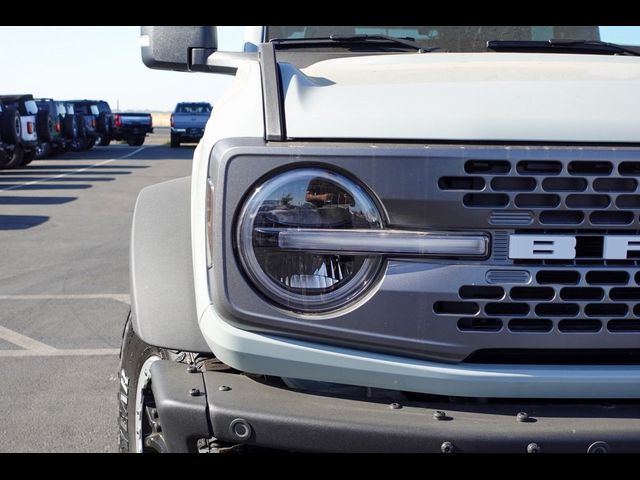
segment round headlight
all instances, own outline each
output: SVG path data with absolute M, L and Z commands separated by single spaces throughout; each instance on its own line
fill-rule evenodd
M 304 244 L 292 247 L 285 242 L 291 235 L 302 232 L 312 239 L 324 230 L 372 229 L 379 230 L 384 228 L 380 212 L 367 192 L 353 181 L 340 174 L 316 168 L 301 168 L 280 174 L 257 186 L 246 202 L 240 215 L 237 234 L 240 259 L 246 272 L 256 287 L 275 302 L 291 310 L 306 312 L 321 312 L 336 309 L 350 303 L 367 289 L 376 277 L 382 263 L 382 257 L 377 255 L 347 254 L 343 251 L 332 252 L 330 243 L 322 252 L 316 248 L 305 251 Z

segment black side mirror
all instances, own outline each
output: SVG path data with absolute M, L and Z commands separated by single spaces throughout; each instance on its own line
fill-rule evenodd
M 207 64 L 208 57 L 217 50 L 216 26 L 141 26 L 141 53 L 143 62 L 148 68 L 181 71 L 209 71 Z

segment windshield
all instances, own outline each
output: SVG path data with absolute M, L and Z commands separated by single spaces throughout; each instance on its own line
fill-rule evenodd
M 632 45 L 640 45 L 640 26 L 615 27 L 595 26 L 268 26 L 266 36 L 268 40 L 278 38 L 296 39 L 326 37 L 333 35 L 383 35 L 414 40 L 425 48 L 438 47 L 447 52 L 487 52 L 486 43 L 491 40 L 516 40 L 545 41 L 552 39 L 593 40 Z

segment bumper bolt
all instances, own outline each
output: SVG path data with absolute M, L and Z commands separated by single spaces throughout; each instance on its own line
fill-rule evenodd
M 518 422 L 525 423 L 530 421 L 530 418 L 527 412 L 519 412 L 516 417 Z
M 197 388 L 193 388 L 189 390 L 189 395 L 195 397 L 200 395 L 200 390 Z
M 541 450 L 540 446 L 536 443 L 530 443 L 527 447 L 527 453 L 540 453 L 541 451 Z
M 433 417 L 434 419 L 439 421 L 441 420 L 445 420 L 447 417 L 445 412 L 441 411 L 436 411 L 435 413 L 434 411 Z
M 441 448 L 442 453 L 452 453 L 456 450 L 455 449 L 454 445 L 450 442 L 447 441 L 442 443 Z
M 245 440 L 249 439 L 252 434 L 252 428 L 250 424 L 246 420 L 238 418 L 231 422 L 230 427 L 231 432 L 237 439 L 241 440 Z
M 389 406 L 390 409 L 400 409 L 402 408 L 401 404 L 397 403 L 393 402 L 395 403 L 391 403 Z
M 218 390 L 221 391 L 227 391 L 231 390 L 230 386 L 222 385 L 218 387 Z

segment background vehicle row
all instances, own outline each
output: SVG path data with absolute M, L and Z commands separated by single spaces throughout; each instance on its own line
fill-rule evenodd
M 88 150 L 96 146 L 108 146 L 112 140 L 124 141 L 130 145 L 139 146 L 143 144 L 147 133 L 153 133 L 152 118 L 149 113 L 113 113 L 108 103 L 102 100 L 55 100 L 51 98 L 35 98 L 30 94 L 0 95 L 0 169 L 17 168 L 28 164 L 35 159 L 42 159 L 62 154 L 68 151 L 79 152 Z

